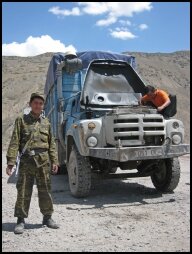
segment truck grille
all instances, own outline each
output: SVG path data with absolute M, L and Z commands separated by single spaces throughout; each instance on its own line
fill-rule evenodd
M 143 145 L 159 145 L 163 142 L 165 134 L 165 127 L 164 120 L 162 115 L 152 114 L 138 114 L 136 115 L 115 115 L 106 117 L 106 126 L 108 127 L 106 131 L 107 143 L 111 145 L 116 145 L 120 142 L 122 146 Z

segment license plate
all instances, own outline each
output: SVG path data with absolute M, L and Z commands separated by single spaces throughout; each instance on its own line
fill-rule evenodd
M 163 150 L 160 148 L 156 149 L 147 149 L 135 151 L 135 157 L 140 157 L 138 158 L 142 157 L 146 157 L 150 156 L 148 157 L 155 156 L 159 156 L 163 155 Z

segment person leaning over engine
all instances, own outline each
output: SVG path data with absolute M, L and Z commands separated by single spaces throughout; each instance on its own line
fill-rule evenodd
M 157 110 L 160 114 L 164 114 L 164 112 L 165 108 L 169 106 L 171 102 L 169 98 L 169 96 L 165 91 L 158 89 L 157 89 L 152 86 L 148 85 L 147 87 L 146 85 L 146 93 L 141 99 L 141 104 L 145 105 L 148 102 L 152 102 L 153 104 L 157 109 Z

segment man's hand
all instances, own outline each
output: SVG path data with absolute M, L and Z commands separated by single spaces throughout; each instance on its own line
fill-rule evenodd
M 6 171 L 7 175 L 11 176 L 13 172 L 12 173 L 13 165 L 7 165 Z
M 163 110 L 165 108 L 161 106 L 157 108 L 158 113 L 159 112 Z
M 53 174 L 57 174 L 58 170 L 58 165 L 54 164 L 52 166 L 52 172 Z

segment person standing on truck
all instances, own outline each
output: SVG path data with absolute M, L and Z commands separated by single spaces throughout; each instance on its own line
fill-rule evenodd
M 164 112 L 165 108 L 169 106 L 171 102 L 169 96 L 165 91 L 158 89 L 157 89 L 152 86 L 148 85 L 145 90 L 146 90 L 146 95 L 144 95 L 141 99 L 141 103 L 144 104 L 148 102 L 152 102 L 155 107 L 156 107 L 158 112 L 163 115 L 164 115 Z
M 49 120 L 42 115 L 42 111 L 44 106 L 44 96 L 39 93 L 32 93 L 30 99 L 31 113 L 17 117 L 7 153 L 7 165 L 6 172 L 10 177 L 13 172 L 13 166 L 15 165 L 18 152 L 22 155 L 20 159 L 19 173 L 16 188 L 17 186 L 17 200 L 15 206 L 14 216 L 17 217 L 17 224 L 14 231 L 15 234 L 23 234 L 25 223 L 24 218 L 27 218 L 31 199 L 34 181 L 35 179 L 37 185 L 40 211 L 43 215 L 43 225 L 55 229 L 60 227 L 52 220 L 53 207 L 53 203 L 50 191 L 51 191 L 50 170 L 50 162 L 51 164 L 53 174 L 56 174 L 58 170 L 58 162 L 55 143 L 51 130 L 51 126 Z

